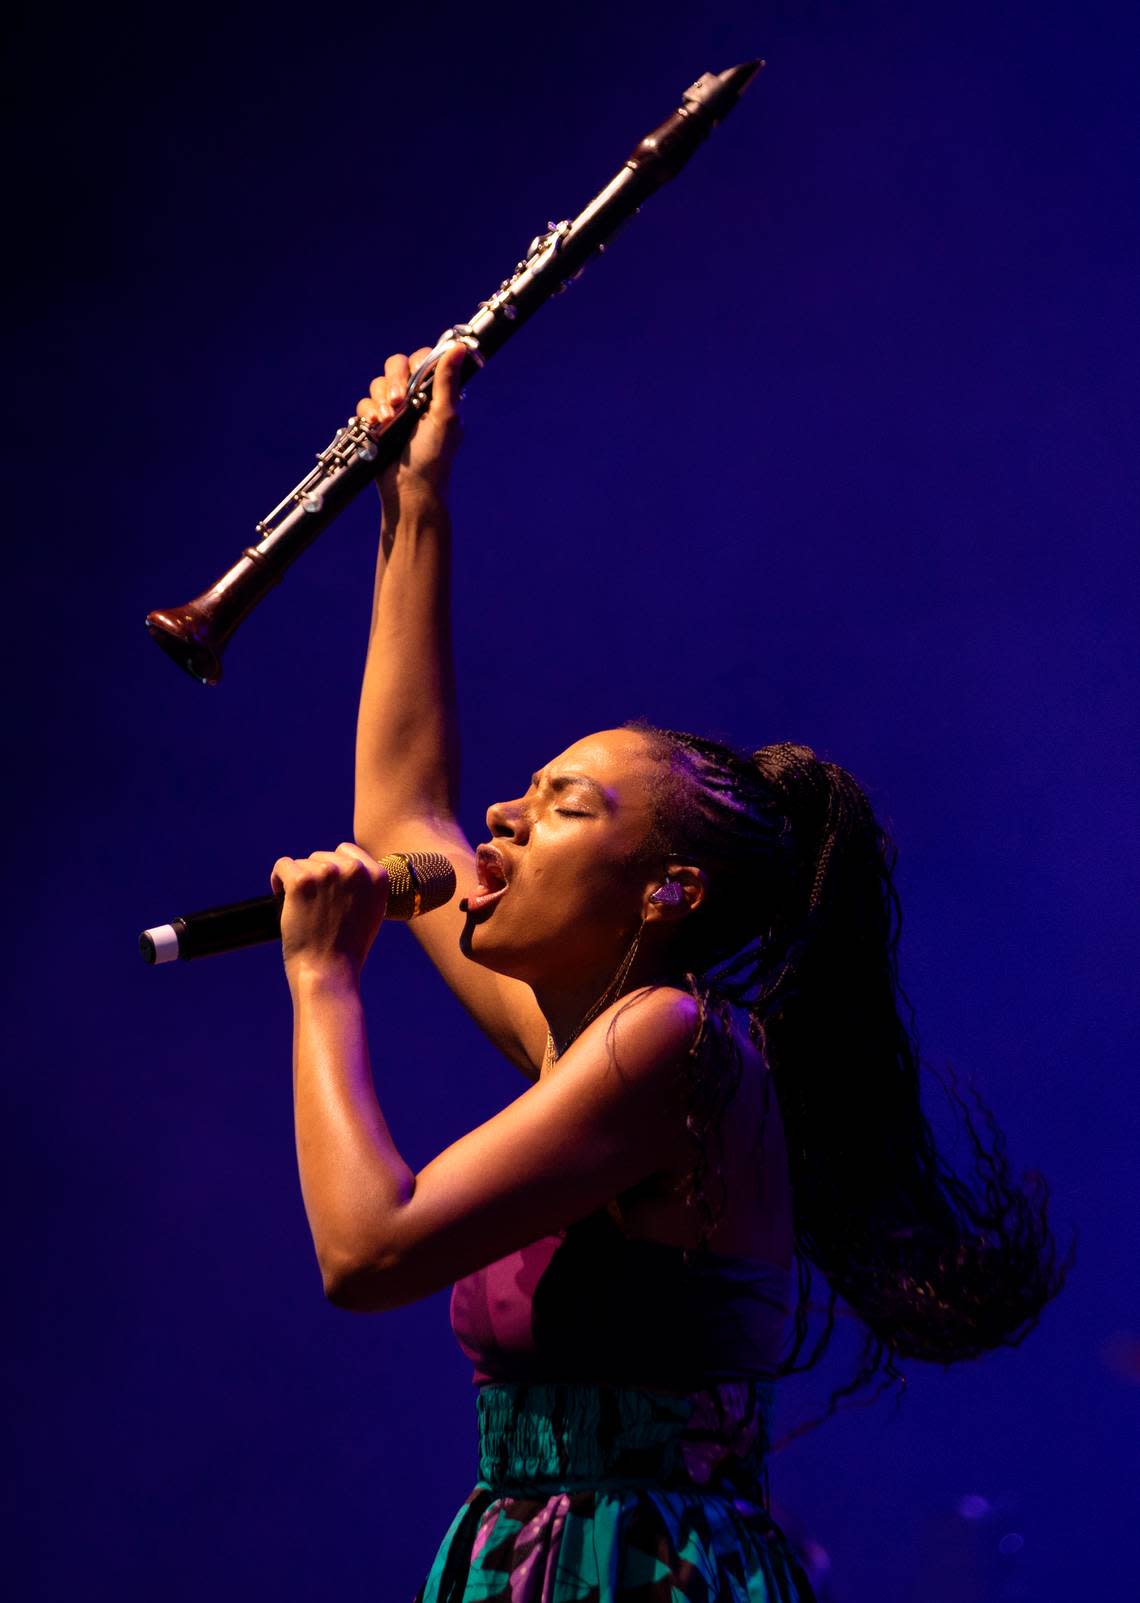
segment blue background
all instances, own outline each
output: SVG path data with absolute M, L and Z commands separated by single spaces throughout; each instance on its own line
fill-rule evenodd
M 367 628 L 377 505 L 362 497 L 237 634 L 216 692 L 181 677 L 145 638 L 142 615 L 205 589 L 343 420 L 388 352 L 427 343 L 495 287 L 545 221 L 578 211 L 698 73 L 763 53 L 770 66 L 688 169 L 471 387 L 455 492 L 464 822 L 478 840 L 484 808 L 577 735 L 637 714 L 757 744 L 802 739 L 861 775 L 900 841 L 905 973 L 927 1058 L 976 1078 L 1008 1130 L 1014 1160 L 1050 1176 L 1060 1236 L 1081 1236 L 1071 1284 L 1024 1347 L 947 1371 L 914 1367 L 904 1403 L 848 1413 L 776 1458 L 776 1500 L 828 1553 L 840 1603 L 1115 1596 L 1134 1543 L 1140 1407 L 1135 706 L 1136 7 L 1120 4 L 655 6 L 178 9 L 18 10 L 7 47 L 6 117 L 16 156 L 7 190 L 15 366 L 7 397 L 8 874 L 7 1365 L 15 1421 L 8 1558 L 20 1599 L 410 1599 L 475 1471 L 471 1388 L 440 1298 L 384 1318 L 353 1318 L 324 1304 L 296 1183 L 291 1130 L 288 1002 L 276 948 L 159 972 L 138 961 L 136 931 L 186 909 L 260 892 L 272 862 L 350 834 L 353 707 Z M 520 1089 L 399 929 L 380 940 L 365 977 L 381 1099 L 406 1158 L 417 1166 Z M 791 1428 L 847 1373 L 854 1333 L 845 1329 L 824 1372 L 786 1387 L 780 1420 Z

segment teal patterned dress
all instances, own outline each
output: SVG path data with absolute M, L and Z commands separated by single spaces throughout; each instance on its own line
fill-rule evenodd
M 695 1254 L 625 1237 L 606 1211 L 459 1281 L 452 1295 L 452 1328 L 476 1367 L 479 1481 L 451 1524 L 415 1603 L 812 1603 L 812 1590 L 784 1535 L 769 1516 L 766 1479 L 774 1369 L 788 1309 L 788 1274 L 759 1260 Z

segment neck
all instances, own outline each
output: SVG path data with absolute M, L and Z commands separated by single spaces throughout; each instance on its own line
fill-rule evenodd
M 632 962 L 625 966 L 633 941 L 632 937 L 624 946 L 617 961 L 593 972 L 575 977 L 571 984 L 557 983 L 534 985 L 534 993 L 554 1042 L 556 1056 L 561 1055 L 594 1017 L 626 993 L 665 977 L 662 967 L 645 948 L 644 940 L 640 941 Z

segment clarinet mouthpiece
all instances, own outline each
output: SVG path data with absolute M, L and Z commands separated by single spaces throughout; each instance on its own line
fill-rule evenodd
M 726 70 L 719 75 L 722 82 L 738 97 L 749 85 L 757 74 L 766 64 L 762 58 L 758 58 Z
M 690 114 L 703 115 L 715 124 L 733 107 L 766 62 L 758 58 L 725 70 L 719 74 L 705 73 L 685 92 L 682 104 Z
M 676 176 L 708 135 L 736 104 L 740 96 L 764 63 L 758 59 L 731 68 L 719 74 L 705 73 L 686 90 L 679 106 L 670 117 L 644 137 L 628 158 L 627 166 L 635 172 L 642 192 L 659 187 Z

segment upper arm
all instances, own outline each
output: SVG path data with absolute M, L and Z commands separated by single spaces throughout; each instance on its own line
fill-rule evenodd
M 653 1173 L 675 1168 L 688 1143 L 684 1114 L 685 1060 L 696 1029 L 695 1003 L 688 994 L 664 987 L 635 994 L 608 1010 L 567 1050 L 557 1067 L 495 1116 L 447 1148 L 417 1175 L 411 1197 L 380 1225 L 377 1240 L 342 1277 L 332 1300 L 366 1312 L 389 1308 L 426 1296 L 459 1278 L 585 1216 Z
M 537 1078 L 546 1045 L 546 1024 L 529 985 L 495 973 L 463 955 L 459 943 L 466 920 L 458 905 L 461 896 L 476 885 L 474 851 L 456 822 L 417 818 L 391 826 L 384 842 L 360 841 L 375 856 L 391 850 L 441 852 L 451 860 L 457 876 L 457 895 L 444 906 L 411 921 L 410 928 L 453 992 L 496 1046 L 529 1077 Z

